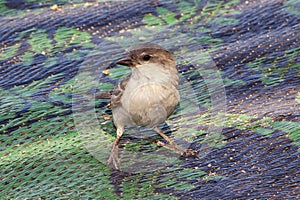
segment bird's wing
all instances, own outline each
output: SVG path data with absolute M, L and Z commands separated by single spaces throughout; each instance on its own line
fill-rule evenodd
M 121 98 L 124 93 L 124 91 L 130 78 L 130 76 L 127 76 L 127 77 L 120 81 L 115 87 L 112 93 L 111 98 L 111 106 L 114 107 L 115 107 L 121 104 Z

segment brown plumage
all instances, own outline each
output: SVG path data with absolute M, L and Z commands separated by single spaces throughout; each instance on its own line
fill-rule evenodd
M 147 43 L 134 46 L 130 51 L 128 56 L 116 62 L 119 64 L 131 67 L 131 74 L 116 85 L 111 97 L 111 103 L 114 123 L 117 128 L 117 137 L 108 160 L 108 164 L 112 164 L 116 169 L 120 169 L 120 165 L 118 157 L 118 143 L 124 131 L 124 127 L 128 125 L 145 126 L 149 126 L 165 139 L 169 144 L 165 144 L 161 142 L 159 144 L 175 151 L 176 153 L 181 154 L 191 153 L 191 151 L 186 151 L 178 146 L 157 128 L 157 125 L 165 121 L 173 112 L 180 99 L 178 89 L 178 72 L 177 72 L 175 60 L 171 53 L 160 46 L 155 44 Z

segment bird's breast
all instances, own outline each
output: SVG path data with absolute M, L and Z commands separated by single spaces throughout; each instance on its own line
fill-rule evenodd
M 164 121 L 174 110 L 179 101 L 179 93 L 177 89 L 174 85 L 170 84 L 163 83 L 149 82 L 144 83 L 129 83 L 126 88 L 121 100 L 123 106 L 127 111 L 131 117 L 134 122 L 138 125 L 155 125 Z

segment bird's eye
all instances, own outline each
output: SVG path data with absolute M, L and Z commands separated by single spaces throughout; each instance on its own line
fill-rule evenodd
M 144 55 L 143 58 L 144 61 L 149 61 L 151 57 L 150 55 Z

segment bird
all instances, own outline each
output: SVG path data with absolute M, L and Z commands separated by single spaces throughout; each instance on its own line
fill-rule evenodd
M 181 148 L 159 129 L 158 125 L 166 121 L 173 112 L 181 99 L 178 91 L 179 81 L 178 72 L 176 68 L 176 62 L 174 57 L 170 52 L 159 45 L 152 43 L 144 43 L 135 45 L 131 48 L 127 56 L 116 61 L 116 64 L 127 66 L 131 69 L 131 73 L 116 85 L 111 95 L 111 100 L 110 102 L 112 110 L 113 121 L 116 128 L 116 137 L 107 162 L 108 165 L 112 165 L 116 169 L 120 170 L 120 161 L 118 155 L 119 148 L 118 147 L 120 140 L 126 126 L 147 126 L 151 128 L 164 139 L 167 143 L 159 141 L 157 144 L 171 150 L 180 155 L 196 155 L 197 153 L 193 150 Z

